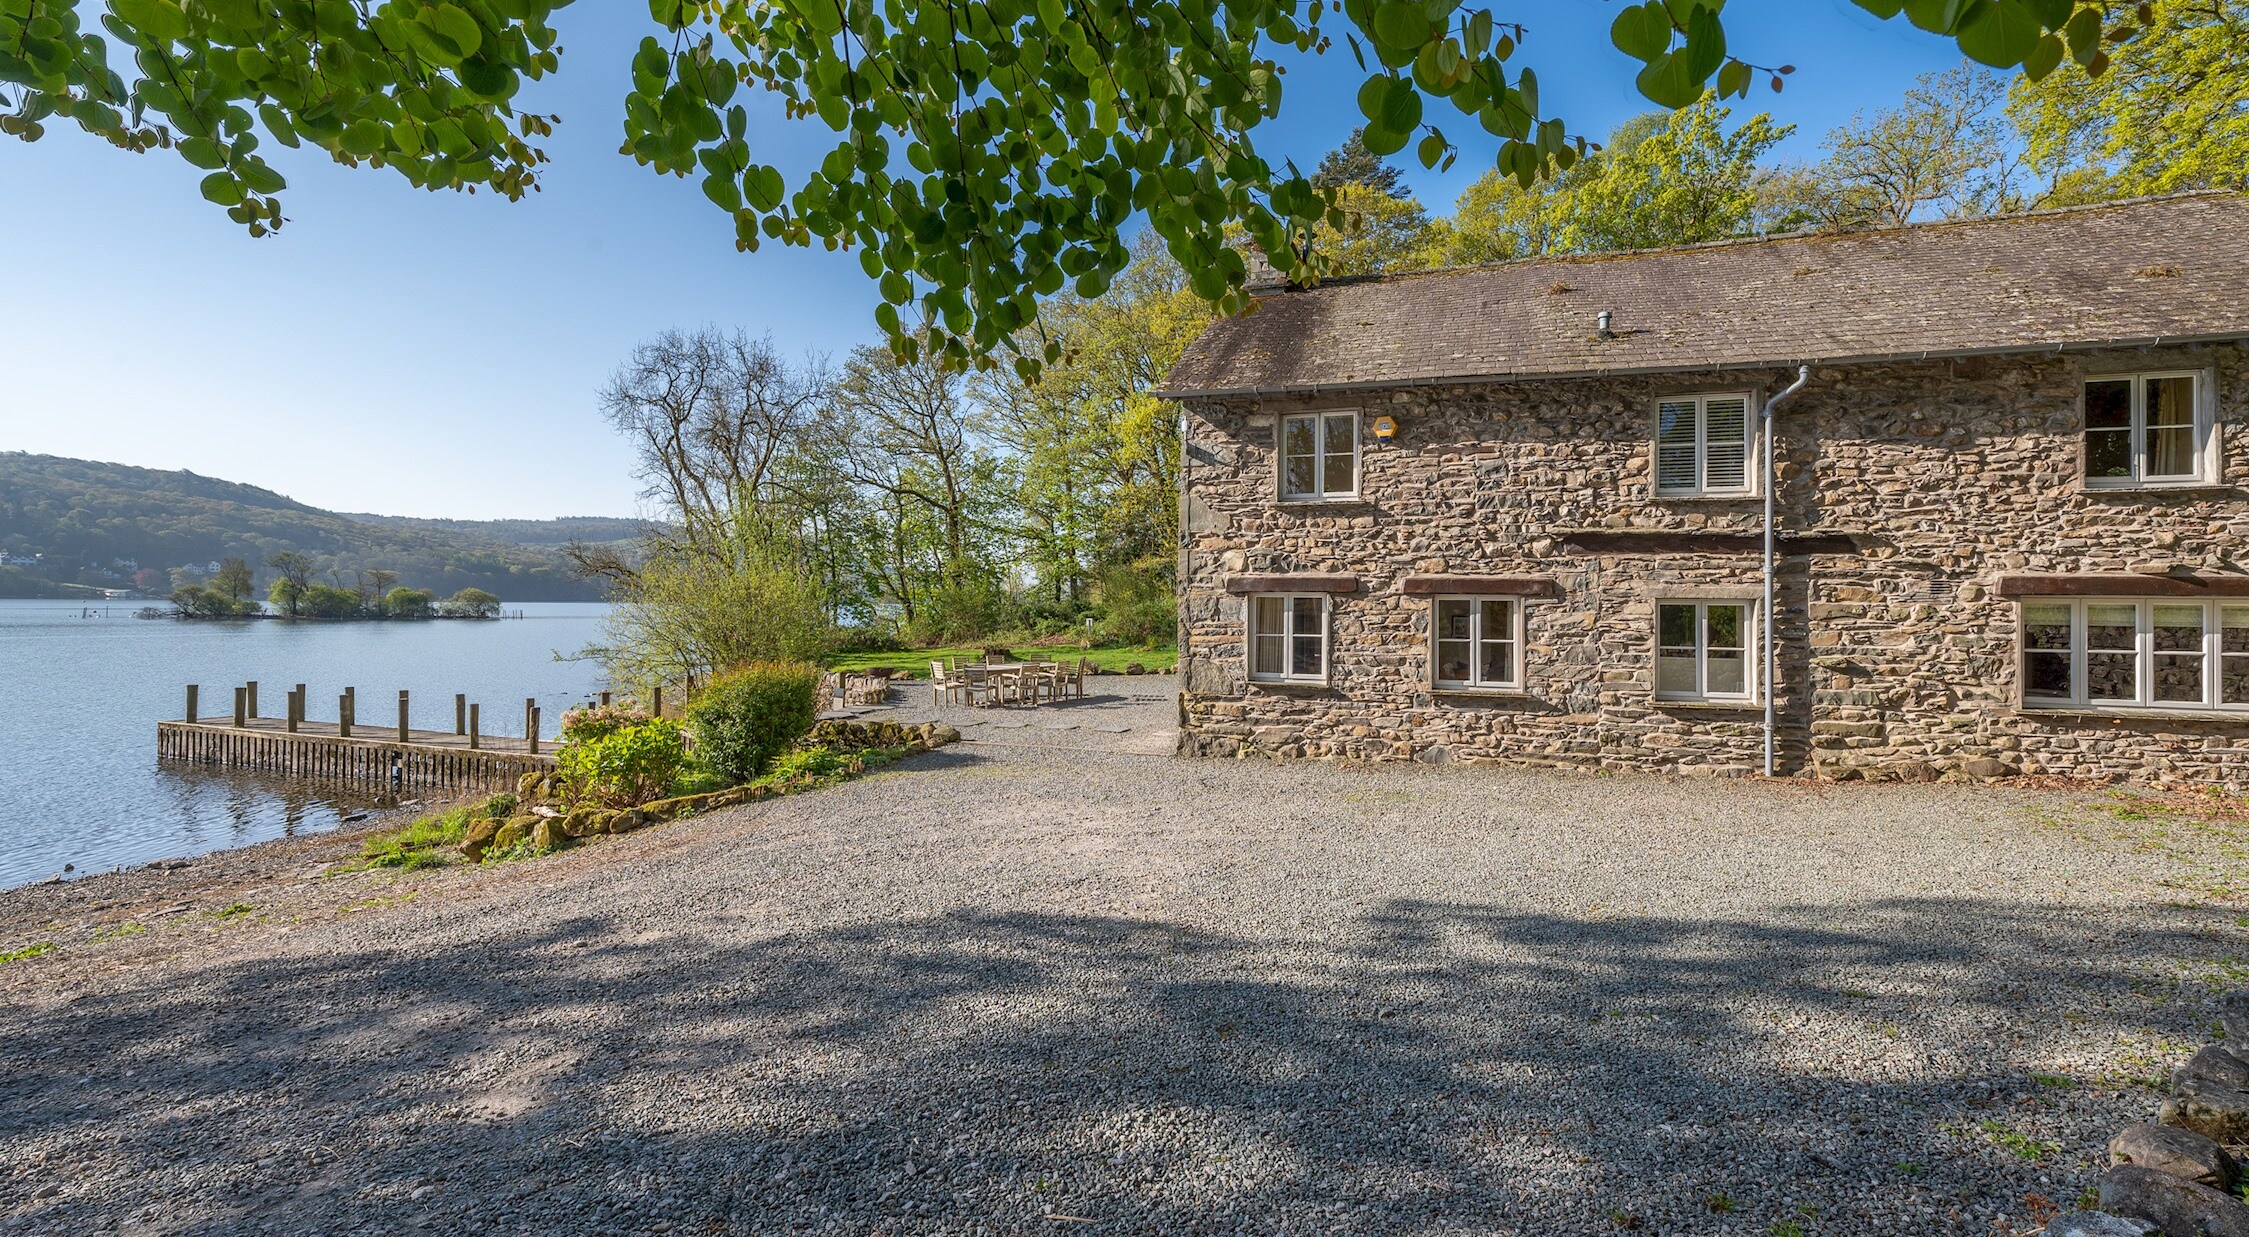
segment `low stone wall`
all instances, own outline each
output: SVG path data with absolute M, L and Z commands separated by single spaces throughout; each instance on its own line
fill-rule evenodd
M 2046 1237 L 2249 1237 L 2249 1206 L 2234 1192 L 2242 1174 L 2238 1157 L 2249 1148 L 2249 1054 L 2249 1034 L 2249 991 L 2223 999 L 2217 1015 L 2226 1040 L 2201 1049 L 2172 1076 L 2172 1094 L 2161 1103 L 2155 1123 L 2135 1125 L 2118 1133 L 2108 1146 L 2110 1166 L 2098 1183 L 2098 1211 L 2079 1211 L 2055 1217 L 2045 1228 Z

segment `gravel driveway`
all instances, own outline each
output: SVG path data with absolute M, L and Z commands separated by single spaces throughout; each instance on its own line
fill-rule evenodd
M 245 895 L 253 911 L 173 915 L 140 934 L 92 944 L 105 902 L 53 926 L 71 945 L 0 971 L 0 1223 L 38 1231 L 951 1232 L 2009 1233 L 2078 1196 L 2108 1132 L 2153 1110 L 2152 1079 L 2206 1037 L 2208 995 L 2243 971 L 2237 831 L 2115 796 L 1970 786 L 1816 786 L 1510 771 L 1176 760 L 1165 756 L 1169 683 L 1105 681 L 1105 700 L 976 719 L 967 742 L 834 789 L 691 820 L 502 869 L 332 876 Z

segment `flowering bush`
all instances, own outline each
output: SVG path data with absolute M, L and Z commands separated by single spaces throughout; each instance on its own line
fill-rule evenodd
M 627 699 L 619 703 L 589 706 L 565 711 L 561 723 L 561 737 L 564 744 L 591 741 L 605 737 L 627 727 L 637 726 L 650 720 L 650 715 Z
M 573 800 L 590 800 L 612 808 L 633 807 L 665 796 L 684 770 L 687 762 L 684 731 L 675 720 L 643 718 L 635 722 L 620 723 L 595 737 L 573 740 L 568 738 L 557 754 L 557 768 L 571 787 Z

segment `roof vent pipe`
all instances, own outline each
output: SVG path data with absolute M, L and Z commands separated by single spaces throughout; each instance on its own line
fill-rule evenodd
M 1613 316 L 1611 311 L 1604 310 L 1597 313 L 1597 336 L 1604 339 L 1613 338 L 1612 320 Z

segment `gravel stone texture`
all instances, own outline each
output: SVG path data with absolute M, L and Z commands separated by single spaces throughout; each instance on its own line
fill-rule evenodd
M 837 787 L 665 825 L 529 862 L 404 874 L 285 871 L 140 872 L 0 895 L 0 953 L 45 938 L 57 948 L 0 969 L 0 1230 L 36 1232 L 1618 1233 L 2016 1234 L 2086 1202 L 2112 1133 L 2153 1113 L 2162 1077 L 2213 1035 L 2215 998 L 2244 971 L 2238 830 L 2138 797 L 2013 787 L 1725 782 L 1513 770 L 1176 759 L 1171 680 L 1101 678 L 1089 700 L 1032 710 L 935 709 L 909 687 L 883 716 L 962 722 L 966 741 Z

